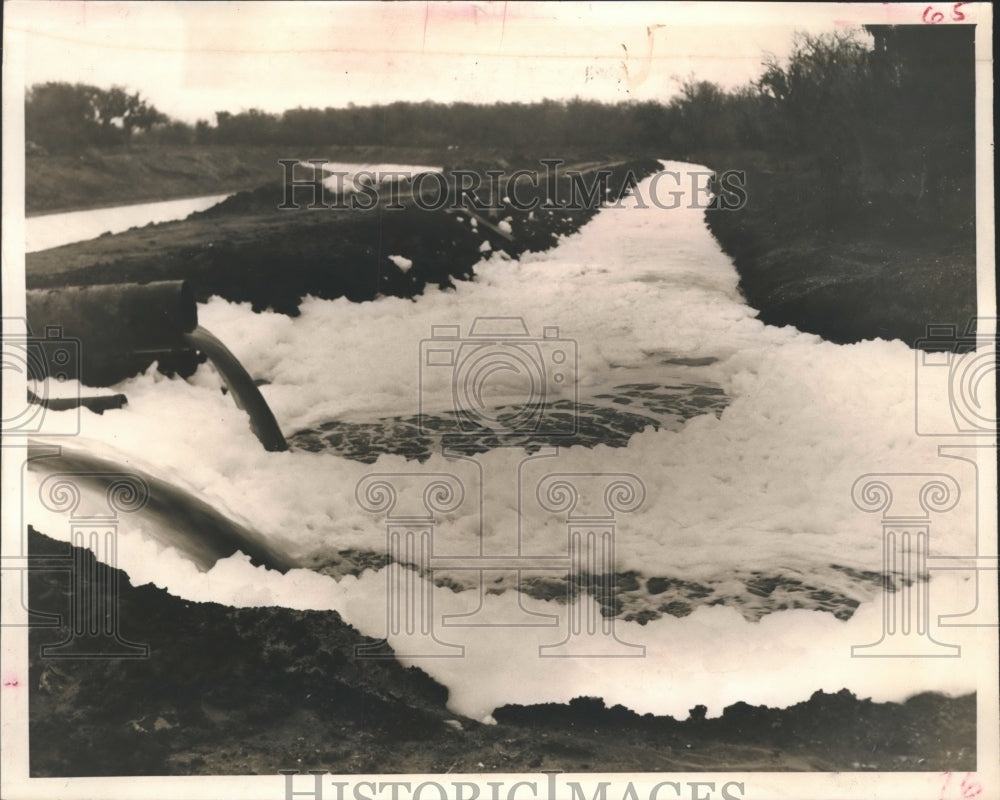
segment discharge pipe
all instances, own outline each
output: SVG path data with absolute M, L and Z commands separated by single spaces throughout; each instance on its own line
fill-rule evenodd
M 254 381 L 232 352 L 215 336 L 205 328 L 198 326 L 191 332 L 184 335 L 184 339 L 193 347 L 206 355 L 222 376 L 237 406 L 247 412 L 250 418 L 251 429 L 263 445 L 267 451 L 284 451 L 288 449 L 287 444 L 273 414 Z
M 183 336 L 197 327 L 197 310 L 193 291 L 185 281 L 166 281 L 144 284 L 128 283 L 35 290 L 26 292 L 27 323 L 34 336 L 50 338 L 54 331 L 72 344 L 68 351 L 78 359 L 76 363 L 64 365 L 67 373 L 89 386 L 109 386 L 146 368 L 160 355 L 167 354 L 194 356 Z
M 124 464 L 97 456 L 86 450 L 64 444 L 57 448 L 37 440 L 29 440 L 27 468 L 43 476 L 57 476 L 74 488 L 76 493 L 99 501 L 111 497 L 122 478 L 133 478 L 142 488 L 144 495 L 140 510 L 144 533 L 162 544 L 178 549 L 202 571 L 209 571 L 217 561 L 241 552 L 248 556 L 253 564 L 286 573 L 293 564 L 261 534 L 250 526 L 230 518 L 218 510 L 203 497 L 144 471 L 129 463 Z
M 181 362 L 195 363 L 199 351 L 212 361 L 223 377 L 238 407 L 247 411 L 253 432 L 268 451 L 284 451 L 287 445 L 271 410 L 243 366 L 218 338 L 198 325 L 194 292 L 186 281 L 162 281 L 144 284 L 126 283 L 27 291 L 26 296 L 27 320 L 35 341 L 46 342 L 58 338 L 72 346 L 61 348 L 70 361 L 59 365 L 60 372 L 90 386 L 109 386 L 146 369 L 154 360 L 171 365 Z M 30 376 L 41 380 L 47 375 Z

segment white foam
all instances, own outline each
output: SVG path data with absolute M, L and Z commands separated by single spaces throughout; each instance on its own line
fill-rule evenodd
M 446 410 L 453 402 L 451 372 L 420 370 L 420 344 L 436 325 L 458 325 L 465 336 L 477 316 L 521 315 L 532 335 L 556 325 L 560 339 L 575 343 L 581 397 L 627 382 L 671 380 L 717 381 L 733 399 L 722 415 L 691 418 L 680 430 L 636 434 L 626 449 L 572 447 L 523 470 L 527 480 L 537 464 L 557 472 L 634 474 L 647 489 L 644 505 L 616 520 L 617 570 L 718 582 L 738 570 L 759 569 L 793 574 L 865 600 L 848 623 L 821 612 L 784 610 L 749 623 L 733 608 L 699 608 L 686 617 L 616 625 L 621 640 L 646 646 L 646 658 L 539 659 L 537 645 L 553 641 L 553 629 L 448 628 L 442 638 L 466 646 L 466 658 L 412 660 L 450 688 L 452 709 L 481 719 L 501 703 L 559 701 L 587 693 L 644 712 L 681 714 L 698 702 L 716 713 L 735 700 L 783 705 L 806 699 L 814 690 L 847 688 L 877 699 L 901 699 L 923 688 L 957 692 L 975 687 L 971 658 L 873 661 L 850 658 L 850 646 L 878 639 L 882 596 L 829 570 L 831 564 L 876 572 L 881 569 L 881 531 L 877 515 L 864 514 L 850 501 L 853 482 L 871 472 L 953 472 L 959 467 L 938 457 L 937 442 L 914 433 L 914 355 L 900 342 L 875 341 L 840 347 L 790 328 L 765 327 L 740 299 L 735 271 L 706 228 L 701 208 L 637 208 L 634 197 L 606 210 L 551 251 L 510 261 L 491 253 L 476 267 L 477 279 L 411 301 L 389 297 L 362 304 L 306 298 L 297 319 L 215 299 L 199 309 L 200 322 L 226 342 L 257 379 L 286 434 L 327 421 L 415 413 L 421 390 L 428 408 Z M 444 553 L 513 552 L 519 517 L 524 553 L 558 553 L 566 544 L 565 520 L 533 504 L 518 506 L 517 477 L 525 452 L 502 448 L 477 457 L 485 478 L 480 485 L 476 465 L 435 456 L 424 465 L 385 455 L 372 467 L 325 453 L 264 453 L 211 369 L 205 366 L 188 382 L 149 373 L 116 386 L 130 398 L 127 408 L 99 416 L 83 411 L 82 434 L 92 447 L 182 483 L 249 521 L 292 559 L 321 559 L 346 548 L 384 550 L 385 525 L 358 505 L 354 488 L 370 473 L 456 472 L 466 485 L 467 502 L 438 520 L 434 545 Z M 277 576 L 234 556 L 205 574 L 145 539 L 139 520 L 123 522 L 119 563 L 136 582 L 149 581 L 193 600 L 335 609 L 367 635 L 382 636 L 386 628 L 385 572 L 336 581 L 305 570 Z M 969 553 L 975 546 L 975 495 L 970 472 L 961 472 L 963 502 L 934 522 L 932 549 L 937 554 Z M 967 573 L 932 578 L 935 613 L 953 613 L 973 605 Z M 478 592 L 434 588 L 437 613 L 459 613 L 476 607 Z M 525 607 L 566 620 L 567 606 L 522 597 Z M 36 527 L 58 537 L 59 522 L 35 509 Z M 662 365 L 679 357 L 717 360 L 705 367 Z M 972 633 L 953 630 L 968 652 L 982 645 Z M 509 594 L 485 599 L 488 608 L 509 602 Z
M 413 265 L 413 261 L 401 255 L 388 255 L 389 260 L 393 263 L 405 274 Z

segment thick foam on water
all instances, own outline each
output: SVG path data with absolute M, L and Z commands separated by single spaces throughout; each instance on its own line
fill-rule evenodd
M 421 494 L 428 473 L 454 473 L 465 499 L 435 519 L 433 553 L 458 559 L 482 554 L 567 556 L 566 512 L 544 507 L 538 487 L 548 473 L 617 474 L 633 475 L 646 496 L 636 509 L 617 512 L 614 522 L 615 572 L 711 587 L 723 605 L 693 604 L 684 617 L 668 612 L 643 624 L 618 618 L 614 629 L 622 643 L 646 646 L 644 658 L 540 658 L 538 648 L 564 639 L 569 616 L 602 624 L 593 593 L 565 593 L 566 568 L 553 570 L 554 594 L 488 593 L 494 579 L 509 587 L 510 579 L 487 572 L 484 585 L 459 563 L 435 574 L 434 615 L 471 613 L 482 601 L 485 621 L 507 620 L 513 603 L 557 621 L 556 627 L 439 627 L 441 643 L 466 647 L 462 658 L 407 659 L 449 686 L 453 710 L 481 718 L 502 703 L 558 701 L 589 694 L 642 711 L 683 715 L 698 702 L 715 713 L 736 700 L 785 706 L 818 690 L 847 688 L 877 699 L 900 699 L 919 690 L 965 691 L 975 687 L 970 658 L 852 660 L 851 645 L 873 643 L 881 634 L 882 537 L 879 514 L 865 514 L 851 501 L 851 485 L 864 473 L 949 472 L 962 484 L 961 502 L 933 519 L 932 555 L 969 555 L 975 548 L 975 482 L 972 464 L 937 456 L 937 442 L 914 433 L 914 354 L 901 342 L 875 341 L 841 347 L 789 328 L 764 327 L 738 296 L 736 272 L 706 228 L 701 208 L 659 209 L 645 198 L 606 209 L 551 251 L 511 260 L 494 253 L 476 268 L 477 280 L 410 301 L 386 297 L 364 304 L 307 299 L 296 319 L 214 299 L 199 310 L 200 322 L 226 342 L 257 379 L 286 435 L 334 420 L 366 420 L 454 408 L 454 369 L 425 359 L 427 348 L 451 352 L 457 364 L 476 317 L 521 316 L 543 362 L 557 345 L 577 359 L 559 384 L 552 367 L 540 367 L 546 402 L 571 399 L 574 379 L 581 400 L 611 393 L 622 384 L 719 385 L 731 398 L 725 409 L 687 419 L 677 429 L 638 432 L 625 448 L 575 446 L 531 457 L 521 448 L 498 448 L 465 460 L 436 455 L 422 464 L 389 454 L 368 465 L 327 452 L 265 453 L 208 365 L 186 382 L 149 373 L 115 387 L 130 398 L 126 409 L 98 416 L 83 411 L 81 444 L 192 489 L 225 512 L 249 522 L 295 562 L 309 567 L 330 564 L 343 550 L 386 553 L 384 518 L 359 506 L 357 484 L 373 473 L 390 473 L 402 507 Z M 367 635 L 386 635 L 386 570 L 335 579 L 307 569 L 278 576 L 235 556 L 203 574 L 176 552 L 151 543 L 138 516 L 122 519 L 119 564 L 135 582 L 150 582 L 193 600 L 335 609 Z M 794 581 L 860 603 L 848 621 L 822 611 L 766 608 L 767 613 L 744 614 L 738 606 L 754 578 Z M 970 572 L 931 576 L 932 615 L 964 612 L 976 603 Z M 66 520 L 32 508 L 27 520 L 52 536 L 69 535 Z M 498 373 L 495 398 L 515 401 L 521 375 Z M 978 647 L 974 632 L 947 628 L 947 641 Z M 432 335 L 432 326 L 459 326 L 459 340 Z M 407 637 L 389 636 L 397 652 L 408 653 Z M 942 407 L 930 424 L 951 425 Z M 673 170 L 700 169 L 668 162 Z

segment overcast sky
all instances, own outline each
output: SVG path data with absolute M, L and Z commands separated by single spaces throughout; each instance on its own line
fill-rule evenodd
M 238 111 L 254 107 L 275 112 L 299 106 L 346 106 L 408 100 L 483 101 L 578 97 L 603 100 L 668 100 L 689 73 L 731 88 L 759 75 L 764 54 L 787 55 L 795 29 L 816 32 L 856 26 L 861 21 L 886 21 L 884 6 L 863 8 L 828 4 L 653 4 L 455 2 L 451 3 L 195 3 L 31 2 L 7 5 L 7 26 L 26 32 L 26 84 L 57 80 L 108 86 L 116 84 L 139 91 L 163 112 L 188 121 L 213 118 L 216 110 Z

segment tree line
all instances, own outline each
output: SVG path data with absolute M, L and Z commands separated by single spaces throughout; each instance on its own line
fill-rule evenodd
M 121 146 L 140 141 L 151 145 L 291 145 L 300 146 L 373 145 L 443 148 L 468 146 L 498 148 L 514 154 L 559 156 L 561 148 L 577 147 L 631 154 L 653 154 L 701 161 L 730 154 L 760 153 L 774 161 L 797 159 L 812 163 L 832 202 L 886 186 L 933 204 L 962 188 L 971 200 L 974 171 L 974 49 L 971 26 L 867 26 L 863 31 L 798 36 L 791 53 L 784 59 L 764 58 L 760 77 L 732 91 L 692 77 L 682 83 L 678 94 L 667 101 L 604 103 L 582 99 L 482 105 L 468 103 L 400 102 L 364 107 L 294 108 L 279 114 L 258 110 L 217 112 L 214 124 L 202 119 L 193 125 L 169 118 L 144 99 L 119 87 L 106 90 L 80 84 L 48 83 L 31 88 L 26 99 L 27 140 L 35 152 L 78 153 L 87 148 Z
M 639 149 L 662 144 L 663 104 L 656 102 L 612 104 L 578 99 L 566 101 L 545 100 L 532 103 L 504 102 L 487 105 L 467 103 L 398 102 L 382 105 L 291 109 L 279 114 L 253 109 L 240 112 L 217 111 L 214 123 L 201 119 L 192 125 L 166 116 L 136 94 L 130 95 L 118 86 L 106 91 L 84 84 L 48 83 L 32 87 L 26 98 L 26 136 L 32 151 L 72 155 L 86 150 L 138 143 L 161 145 L 312 145 L 445 147 L 459 145 L 532 149 L 540 147 L 591 146 L 612 149 Z
M 874 147 L 895 136 L 938 141 L 956 134 L 955 126 L 964 124 L 971 133 L 972 63 L 958 64 L 955 37 L 945 35 L 961 28 L 933 29 L 926 26 L 869 26 L 874 32 L 876 49 L 858 31 L 799 36 L 787 59 L 764 58 L 761 77 L 729 92 L 713 83 L 690 78 L 681 84 L 679 94 L 667 101 L 605 103 L 581 99 L 495 104 L 403 102 L 361 107 L 294 108 L 278 114 L 255 109 L 240 112 L 218 111 L 214 123 L 202 119 L 193 125 L 169 118 L 140 96 L 117 86 L 107 90 L 83 84 L 47 83 L 30 88 L 26 98 L 26 136 L 37 147 L 53 153 L 75 153 L 91 147 L 111 147 L 139 141 L 156 144 L 367 145 L 434 147 L 473 145 L 520 148 L 583 146 L 676 153 L 749 149 L 788 154 L 815 152 L 834 162 L 858 151 L 862 138 Z
M 137 131 L 146 132 L 172 123 L 170 119 L 135 92 L 131 93 L 118 86 L 106 89 L 84 84 L 71 84 L 63 82 L 49 82 L 31 87 L 26 93 L 25 106 L 25 133 L 29 149 L 41 149 L 56 153 L 78 153 L 90 147 L 107 147 L 129 143 Z

